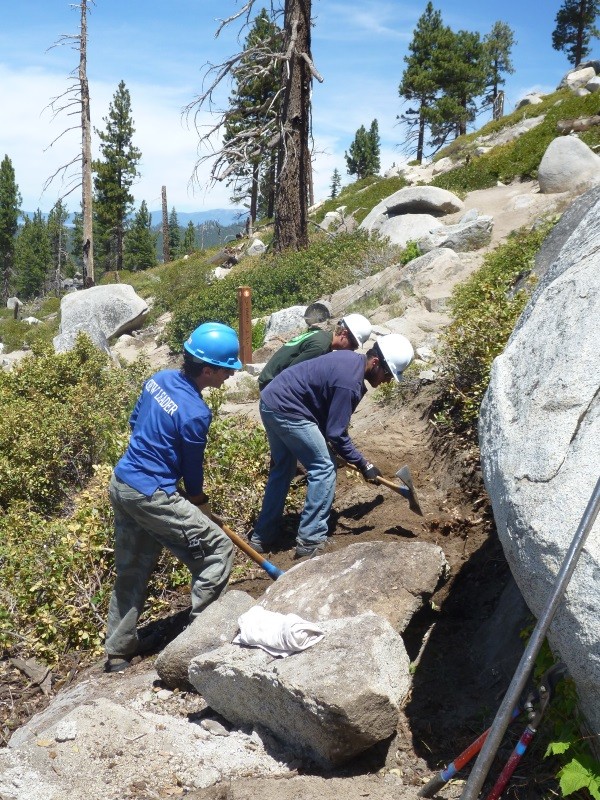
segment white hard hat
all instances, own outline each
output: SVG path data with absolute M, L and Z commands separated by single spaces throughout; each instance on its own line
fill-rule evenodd
M 410 364 L 414 357 L 414 350 L 409 340 L 401 334 L 391 333 L 381 337 L 376 341 L 376 345 L 396 381 L 400 380 L 403 372 Z
M 358 344 L 358 346 L 362 346 L 369 338 L 373 329 L 367 318 L 360 314 L 353 313 L 343 317 L 340 321 L 350 332 Z

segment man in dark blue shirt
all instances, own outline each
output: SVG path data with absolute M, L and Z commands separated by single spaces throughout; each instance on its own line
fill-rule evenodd
M 398 334 L 389 334 L 380 338 L 365 355 L 346 350 L 339 350 L 289 367 L 277 375 L 261 392 L 260 413 L 269 439 L 272 461 L 261 510 L 250 540 L 251 545 L 260 552 L 266 552 L 277 539 L 287 494 L 298 460 L 307 472 L 307 494 L 298 529 L 296 557 L 315 555 L 323 550 L 327 539 L 328 521 L 335 489 L 336 463 L 328 445 L 348 463 L 356 466 L 367 480 L 373 481 L 382 474 L 354 445 L 347 431 L 351 416 L 366 392 L 365 379 L 373 388 L 395 379 L 399 382 L 403 370 L 413 361 L 413 349 L 408 339 Z
M 235 330 L 219 323 L 205 323 L 196 329 L 184 344 L 184 362 L 182 370 L 163 370 L 147 380 L 130 418 L 131 436 L 127 450 L 115 467 L 109 489 L 115 524 L 115 560 L 116 580 L 110 600 L 105 648 L 107 653 L 106 671 L 113 672 L 127 668 L 132 657 L 148 648 L 148 643 L 138 637 L 136 625 L 146 597 L 147 585 L 164 546 L 190 569 L 192 580 L 192 619 L 218 596 L 227 583 L 233 560 L 233 548 L 229 539 L 212 519 L 208 499 L 203 491 L 203 459 L 212 415 L 201 394 L 203 388 L 219 388 L 227 378 L 242 366 L 238 358 L 239 344 Z M 178 492 L 178 482 L 183 481 L 185 493 Z

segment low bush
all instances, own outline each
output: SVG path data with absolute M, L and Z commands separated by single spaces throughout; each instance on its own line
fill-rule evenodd
M 439 157 L 447 155 L 457 158 L 470 154 L 467 163 L 435 177 L 430 184 L 461 194 L 471 191 L 495 186 L 498 181 L 508 183 L 516 179 L 529 180 L 537 178 L 539 164 L 549 144 L 557 135 L 557 121 L 589 116 L 597 114 L 598 99 L 592 94 L 585 97 L 578 97 L 568 90 L 562 90 L 544 98 L 542 104 L 521 109 L 497 122 L 491 123 L 477 132 L 461 138 L 439 153 Z M 491 151 L 480 156 L 471 155 L 475 139 L 498 131 L 511 125 L 517 124 L 526 118 L 543 114 L 545 118 L 540 124 L 507 144 L 493 147 Z M 581 134 L 580 138 L 591 147 L 600 143 L 599 125 L 595 127 Z
M 13 502 L 24 501 L 34 513 L 48 514 L 58 509 L 91 476 L 93 464 L 113 461 L 122 449 L 128 413 L 137 391 L 144 366 L 140 361 L 134 366 L 121 370 L 110 368 L 107 356 L 96 348 L 86 336 L 80 335 L 73 350 L 57 355 L 48 344 L 34 347 L 34 357 L 24 359 L 10 372 L 0 372 L 0 402 L 3 412 L 0 418 L 0 508 L 7 509 Z
M 343 188 L 337 197 L 328 199 L 320 206 L 315 215 L 316 222 L 321 222 L 326 213 L 333 211 L 341 206 L 345 206 L 345 216 L 353 215 L 359 224 L 367 215 L 370 210 L 382 200 L 407 185 L 406 179 L 399 176 L 388 178 L 383 178 L 376 176 L 372 176 L 354 182 Z
M 183 341 L 196 326 L 206 321 L 218 321 L 237 327 L 237 287 L 243 284 L 252 287 L 252 312 L 254 316 L 268 315 L 284 307 L 299 304 L 306 305 L 323 295 L 331 292 L 398 262 L 401 252 L 400 248 L 389 248 L 383 241 L 369 240 L 365 233 L 339 235 L 334 239 L 324 236 L 317 237 L 308 249 L 296 252 L 290 251 L 280 254 L 267 254 L 247 268 L 235 269 L 222 280 L 196 289 L 179 305 L 167 330 L 167 340 L 174 352 L 179 352 Z
M 527 277 L 531 272 L 534 256 L 555 220 L 530 230 L 521 229 L 512 234 L 506 242 L 487 255 L 481 268 L 464 283 L 455 288 L 450 303 L 453 321 L 443 335 L 442 359 L 444 364 L 443 391 L 435 419 L 438 424 L 449 425 L 475 439 L 479 408 L 488 384 L 493 360 L 504 348 L 529 296 Z M 523 289 L 512 291 L 519 278 L 523 283 Z
M 73 352 L 59 356 L 41 354 L 16 373 L 3 374 L 0 392 L 4 409 L 18 411 L 29 423 L 17 429 L 14 449 L 7 439 L 5 420 L 1 422 L 0 449 L 0 478 L 3 512 L 0 518 L 0 657 L 11 655 L 34 656 L 53 665 L 65 651 L 80 651 L 84 660 L 98 657 L 102 649 L 108 602 L 114 579 L 112 512 L 106 491 L 112 469 L 128 442 L 128 417 L 149 368 L 143 362 L 121 371 L 106 366 L 106 358 L 82 336 Z M 219 414 L 225 393 L 214 390 L 207 399 L 214 413 L 205 462 L 205 490 L 211 497 L 213 508 L 242 533 L 259 510 L 268 469 L 268 447 L 263 428 L 247 419 Z M 169 611 L 175 593 L 188 592 L 190 572 L 165 551 L 151 580 L 142 623 Z M 236 572 L 247 570 L 247 558 L 237 556 Z M 68 510 L 62 501 L 71 496 Z

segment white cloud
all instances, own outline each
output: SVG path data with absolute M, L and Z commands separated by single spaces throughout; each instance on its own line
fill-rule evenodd
M 0 105 L 4 110 L 7 123 L 3 127 L 0 148 L 11 159 L 25 210 L 41 209 L 47 212 L 73 181 L 61 184 L 60 176 L 55 179 L 47 191 L 42 195 L 43 184 L 55 171 L 78 155 L 80 147 L 78 109 L 70 117 L 63 113 L 53 120 L 48 103 L 67 89 L 68 82 L 65 76 L 36 69 L 14 71 L 0 64 Z M 229 206 L 229 188 L 219 185 L 205 191 L 197 187 L 192 191 L 189 185 L 197 157 L 198 136 L 195 130 L 186 126 L 181 116 L 182 107 L 193 98 L 193 88 L 180 85 L 176 88 L 133 83 L 127 86 L 131 94 L 132 114 L 135 125 L 134 143 L 142 152 L 141 179 L 132 187 L 137 206 L 144 199 L 152 211 L 160 206 L 162 184 L 166 186 L 169 207 L 175 206 L 180 212 Z M 92 124 L 101 130 L 105 127 L 102 118 L 106 115 L 116 87 L 105 83 L 90 82 Z M 79 208 L 80 192 L 77 188 L 65 201 L 71 212 Z M 203 184 L 208 180 L 209 164 L 199 168 L 199 179 Z M 70 171 L 71 178 L 78 181 L 76 164 Z M 98 155 L 97 141 L 94 135 L 94 158 Z M 76 127 L 61 137 L 61 132 L 72 125 Z M 207 114 L 200 121 L 208 121 Z

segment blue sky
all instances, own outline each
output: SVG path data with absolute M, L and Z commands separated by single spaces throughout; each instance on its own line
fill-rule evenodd
M 182 118 L 182 109 L 194 99 L 201 86 L 202 65 L 207 61 L 218 62 L 238 51 L 237 22 L 215 39 L 217 19 L 231 15 L 244 4 L 238 0 L 96 0 L 88 21 L 88 77 L 90 85 L 92 124 L 101 129 L 111 100 L 121 78 L 130 91 L 135 128 L 134 143 L 142 150 L 141 177 L 133 189 L 137 205 L 144 199 L 151 210 L 160 209 L 161 187 L 166 185 L 168 205 L 182 212 L 230 206 L 228 188 L 222 185 L 207 187 L 208 166 L 200 170 L 200 186 L 189 186 L 197 155 L 198 134 Z M 377 118 L 380 130 L 382 171 L 406 159 L 399 146 L 404 136 L 396 118 L 403 108 L 397 91 L 405 64 L 403 58 L 427 1 L 405 3 L 392 0 L 313 0 L 313 59 L 325 83 L 313 83 L 313 124 L 316 153 L 314 179 L 316 200 L 326 198 L 334 168 L 340 170 L 343 184 L 349 183 L 344 156 L 358 128 Z M 12 159 L 25 210 L 49 210 L 64 189 L 58 179 L 42 194 L 44 180 L 79 152 L 80 131 L 70 132 L 49 148 L 51 142 L 78 118 L 62 115 L 55 121 L 45 106 L 67 88 L 69 72 L 78 66 L 78 53 L 68 46 L 49 49 L 60 36 L 77 32 L 80 13 L 65 0 L 4 0 L 0 30 L 0 159 L 6 153 Z M 552 92 L 569 68 L 566 56 L 551 49 L 551 33 L 561 0 L 506 0 L 502 4 L 485 0 L 434 0 L 434 6 L 452 28 L 478 31 L 483 37 L 497 19 L 509 24 L 518 42 L 513 50 L 514 75 L 507 76 L 505 109 L 509 112 L 527 91 Z M 71 212 L 79 209 L 79 189 L 65 200 Z M 591 58 L 600 55 L 599 42 L 594 40 Z M 256 11 L 267 3 L 256 0 Z M 477 128 L 490 117 L 481 116 Z

